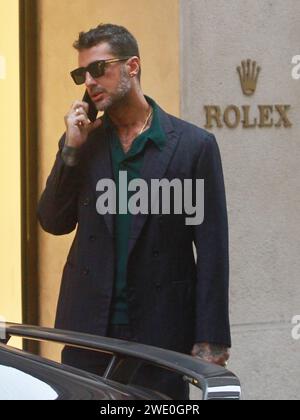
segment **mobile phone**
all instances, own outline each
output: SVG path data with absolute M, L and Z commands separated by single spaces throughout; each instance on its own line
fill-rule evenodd
M 96 108 L 94 103 L 90 97 L 87 90 L 86 90 L 83 98 L 83 102 L 85 102 L 89 104 L 89 108 L 88 117 L 89 118 L 91 122 L 93 122 L 95 121 L 97 117 L 98 111 Z

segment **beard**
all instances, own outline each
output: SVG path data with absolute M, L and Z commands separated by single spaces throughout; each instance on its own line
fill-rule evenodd
M 131 80 L 126 71 L 122 66 L 120 74 L 120 80 L 115 92 L 108 94 L 108 96 L 102 100 L 98 101 L 95 105 L 98 111 L 106 111 L 126 102 L 126 99 L 131 89 Z

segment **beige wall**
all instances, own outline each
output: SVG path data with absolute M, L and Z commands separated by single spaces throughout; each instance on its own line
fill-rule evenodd
M 253 117 L 258 104 L 291 104 L 291 110 L 289 116 L 293 124 L 292 128 L 276 128 L 230 129 L 226 127 L 212 130 L 218 139 L 223 161 L 229 211 L 231 286 L 231 314 L 233 338 L 232 358 L 229 366 L 242 380 L 244 398 L 249 399 L 300 399 L 300 366 L 299 359 L 300 341 L 292 340 L 291 333 L 292 327 L 291 318 L 299 313 L 300 291 L 299 283 L 300 261 L 300 141 L 300 82 L 292 79 L 292 56 L 299 54 L 300 22 L 300 0 L 181 0 L 182 117 L 198 125 L 205 125 L 204 105 L 219 105 L 223 109 L 230 104 L 251 106 Z M 243 95 L 236 67 L 246 58 L 257 61 L 262 68 L 255 93 L 251 98 Z
M 53 162 L 57 148 L 57 143 L 64 130 L 63 117 L 74 100 L 83 98 L 83 88 L 74 86 L 68 72 L 77 66 L 77 53 L 71 46 L 79 32 L 96 26 L 100 23 L 114 23 L 126 26 L 139 40 L 142 60 L 142 85 L 145 93 L 151 96 L 170 113 L 179 115 L 179 31 L 178 0 L 113 0 L 109 1 L 91 0 L 84 2 L 80 0 L 41 0 L 39 5 L 40 48 L 39 55 L 40 60 L 39 97 L 40 121 L 39 146 L 39 188 L 41 192 Z M 39 242 L 40 308 L 40 325 L 53 326 L 57 297 L 62 269 L 69 248 L 72 235 L 64 237 L 53 237 L 40 231 Z M 47 347 L 47 354 L 53 348 Z
M 20 104 L 19 95 L 19 33 L 18 0 L 5 1 L 1 0 L 0 27 L 0 56 L 5 58 L 6 66 L 6 77 L 1 70 L 0 83 L 0 116 L 1 138 L 0 171 L 0 192 L 1 196 L 0 219 L 0 315 L 13 322 L 20 322 L 22 317 L 21 296 L 21 247 L 20 194 L 20 121 L 19 108 Z

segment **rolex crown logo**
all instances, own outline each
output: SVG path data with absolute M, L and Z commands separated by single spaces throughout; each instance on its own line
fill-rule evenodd
M 237 67 L 243 92 L 246 96 L 252 96 L 255 92 L 257 84 L 259 74 L 261 70 L 261 68 L 257 65 L 256 61 L 252 61 L 249 59 L 246 61 L 242 61 L 241 66 Z

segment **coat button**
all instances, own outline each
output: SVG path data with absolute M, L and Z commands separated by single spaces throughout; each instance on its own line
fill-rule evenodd
M 89 274 L 90 270 L 87 268 L 86 268 L 82 270 L 82 274 L 85 276 L 87 276 Z
M 96 238 L 96 236 L 92 235 L 89 237 L 89 239 L 91 242 L 95 242 Z
M 90 202 L 90 199 L 88 198 L 86 198 L 83 203 L 84 206 L 88 206 Z
M 159 256 L 159 251 L 155 250 L 154 252 L 153 250 L 153 256 L 156 258 L 160 257 Z

